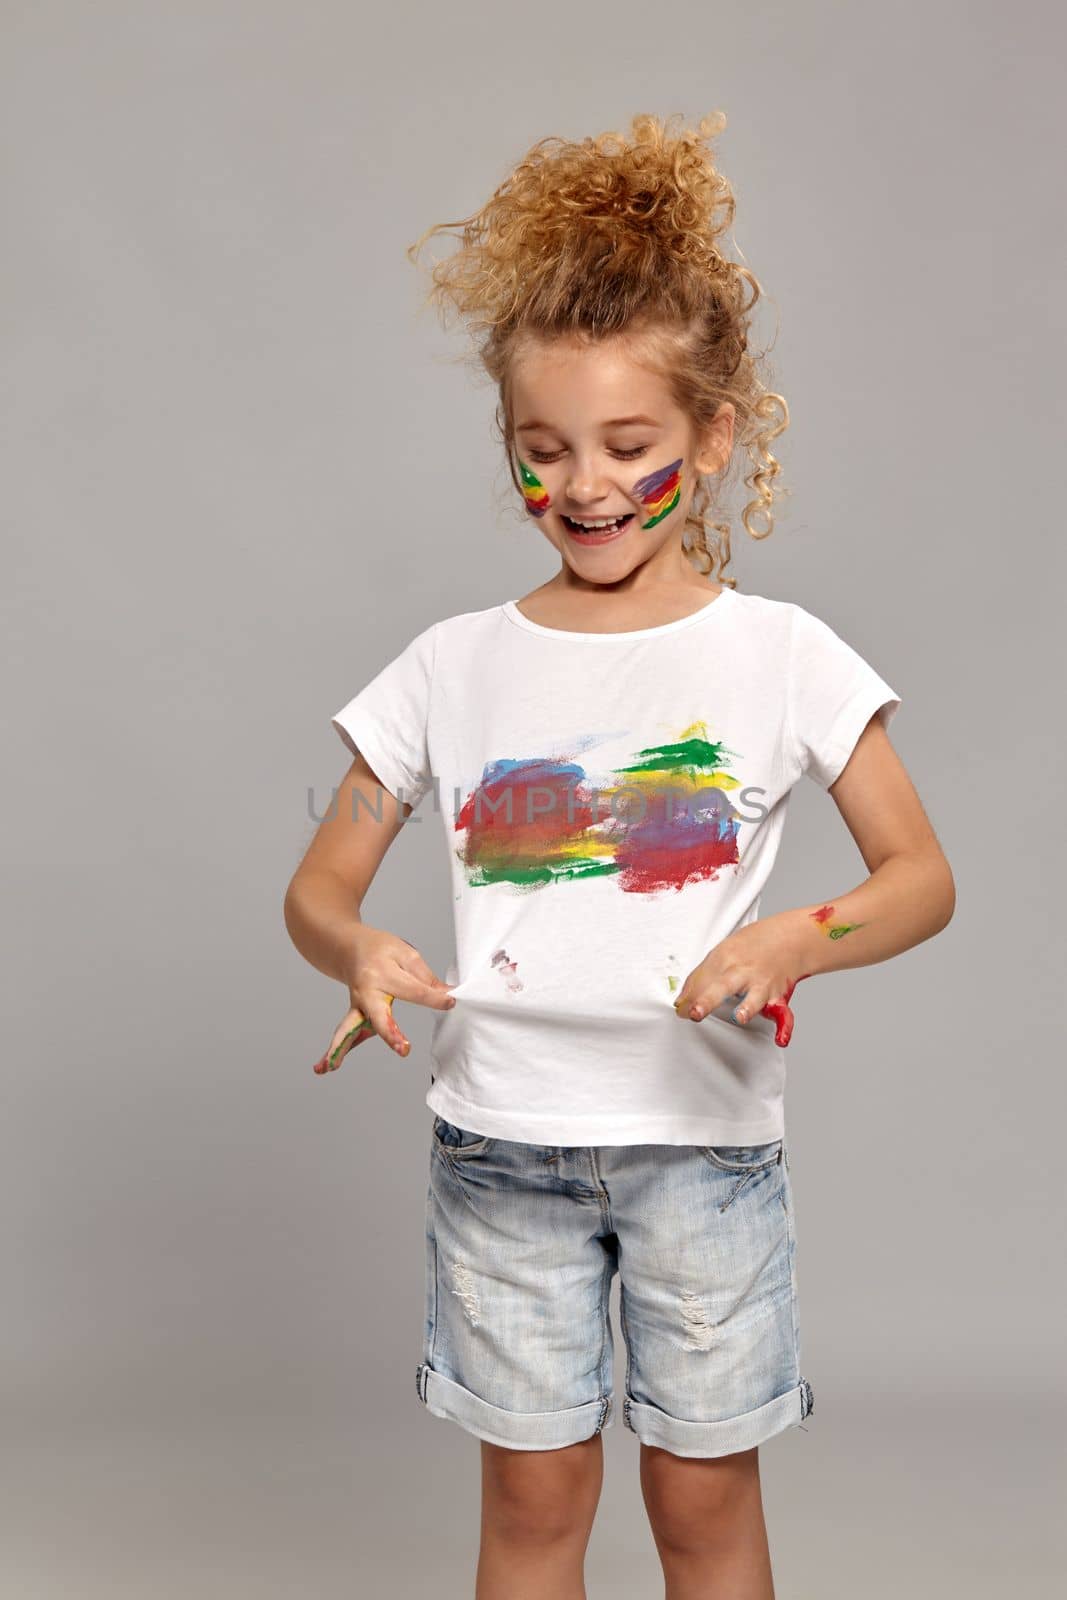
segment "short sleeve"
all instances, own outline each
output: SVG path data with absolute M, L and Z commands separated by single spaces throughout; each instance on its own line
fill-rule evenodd
M 331 723 L 350 750 L 360 753 L 387 791 L 395 797 L 403 789 L 403 800 L 415 807 L 431 786 L 428 732 L 431 687 L 433 682 L 436 644 L 436 623 L 419 634 L 331 718 Z
M 795 605 L 790 647 L 787 693 L 788 720 L 794 760 L 799 770 L 827 790 L 839 777 L 870 717 L 878 711 L 887 729 L 901 703 L 900 697 L 863 657 L 824 622 L 803 608 Z

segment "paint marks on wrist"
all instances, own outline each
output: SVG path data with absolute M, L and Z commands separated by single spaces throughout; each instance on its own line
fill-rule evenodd
M 831 905 L 824 905 L 809 915 L 824 934 L 831 939 L 838 939 L 849 933 L 868 925 L 864 923 L 852 924 L 839 920 L 835 920 L 835 908 Z

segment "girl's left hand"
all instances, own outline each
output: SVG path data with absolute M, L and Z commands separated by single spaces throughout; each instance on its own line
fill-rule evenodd
M 775 1043 L 783 1048 L 789 1043 L 795 1020 L 789 1003 L 797 982 L 811 974 L 797 972 L 798 961 L 791 930 L 772 917 L 746 925 L 714 947 L 699 965 L 690 972 L 674 1005 L 679 1017 L 700 1021 L 732 995 L 740 997 L 732 1017 L 742 1027 L 756 1015 L 763 1015 L 776 1023 Z

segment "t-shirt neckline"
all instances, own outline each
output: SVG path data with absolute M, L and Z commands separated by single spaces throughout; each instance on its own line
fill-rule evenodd
M 720 593 L 699 609 L 674 621 L 641 629 L 620 631 L 588 632 L 550 628 L 534 622 L 520 611 L 516 600 L 508 600 L 502 603 L 501 610 L 510 621 L 529 632 L 550 638 L 580 642 L 601 643 L 621 642 L 661 637 L 688 627 L 712 613 L 729 597 L 733 597 L 736 591 L 725 585 Z

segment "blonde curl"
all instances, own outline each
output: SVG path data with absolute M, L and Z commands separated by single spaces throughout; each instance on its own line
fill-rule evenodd
M 445 324 L 458 315 L 473 338 L 476 360 L 498 389 L 496 424 L 522 504 L 509 402 L 509 373 L 522 342 L 566 337 L 601 340 L 624 336 L 637 338 L 695 427 L 705 428 L 725 401 L 735 408 L 735 443 L 747 453 L 749 468 L 742 480 L 750 495 L 739 516 L 749 537 L 761 541 L 774 530 L 780 464 L 769 447 L 790 423 L 786 400 L 767 383 L 766 354 L 749 351 L 751 322 L 763 289 L 751 271 L 722 248 L 736 211 L 733 187 L 716 166 L 710 145 L 726 126 L 725 113 L 717 112 L 690 127 L 645 114 L 633 116 L 629 138 L 614 130 L 573 142 L 551 135 L 536 142 L 477 211 L 456 221 L 434 223 L 406 251 L 414 264 L 426 240 L 439 233 L 458 237 L 454 253 L 433 263 L 426 301 L 437 308 Z M 729 516 L 716 520 L 715 499 L 723 493 L 728 468 L 699 478 L 682 536 L 687 555 L 700 572 L 732 588 Z

